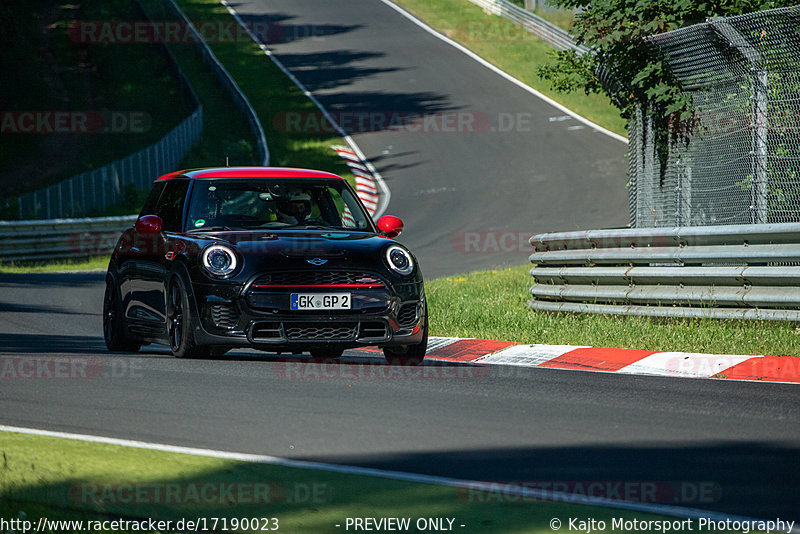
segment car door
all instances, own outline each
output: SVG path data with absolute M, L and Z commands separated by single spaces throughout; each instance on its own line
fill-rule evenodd
M 135 288 L 137 284 L 137 267 L 142 251 L 146 246 L 146 236 L 138 235 L 135 225 L 124 232 L 118 244 L 117 253 L 119 260 L 117 270 L 121 298 L 126 317 L 130 325 L 134 326 L 148 314 L 137 300 L 137 296 Z M 164 182 L 157 182 L 151 190 L 140 212 L 139 217 L 155 214 L 155 209 L 165 184 Z
M 156 205 L 154 214 L 162 219 L 162 231 L 156 234 L 137 236 L 138 240 L 135 271 L 135 282 L 133 283 L 134 299 L 141 308 L 140 319 L 151 327 L 160 336 L 166 323 L 165 282 L 167 271 L 167 263 L 166 254 L 169 240 L 182 230 L 185 200 L 190 181 L 183 179 L 174 179 L 167 181 Z

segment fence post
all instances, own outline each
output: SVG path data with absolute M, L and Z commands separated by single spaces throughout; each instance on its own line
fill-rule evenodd
M 637 226 L 658 226 L 658 214 L 655 210 L 654 198 L 657 179 L 656 162 L 655 137 L 653 129 L 653 119 L 642 106 L 636 113 L 641 116 L 642 131 L 641 136 L 642 143 L 641 148 L 641 179 L 637 180 L 639 187 L 637 194 L 637 200 L 644 209 L 637 210 Z M 653 207 L 652 213 L 644 212 L 647 207 Z
M 756 72 L 754 82 L 753 131 L 753 198 L 754 211 L 753 223 L 759 224 L 768 223 L 768 206 L 767 167 L 767 117 L 768 85 L 768 73 L 765 69 L 761 69 Z

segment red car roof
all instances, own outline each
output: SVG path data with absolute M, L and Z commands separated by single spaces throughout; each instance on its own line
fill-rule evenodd
M 341 179 L 341 177 L 328 172 L 306 169 L 279 167 L 223 167 L 219 168 L 192 169 L 179 171 L 160 176 L 157 180 L 167 180 L 179 177 L 184 177 L 192 179 L 205 178 L 310 178 Z

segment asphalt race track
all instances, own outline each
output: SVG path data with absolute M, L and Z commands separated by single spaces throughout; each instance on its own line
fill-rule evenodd
M 394 372 L 377 360 L 329 365 L 324 369 L 299 357 L 286 359 L 250 352 L 235 352 L 232 361 L 174 360 L 163 347 L 145 347 L 141 354 L 107 354 L 101 336 L 102 272 L 93 274 L 0 276 L 0 358 L 6 370 L 0 389 L 1 424 L 333 462 L 481 480 L 506 481 L 609 481 L 686 483 L 688 499 L 700 488 L 713 498 L 678 503 L 687 506 L 771 519 L 776 517 L 800 519 L 795 485 L 800 471 L 797 460 L 800 455 L 800 389 L 795 385 L 751 383 L 616 375 L 531 368 L 441 368 L 430 362 L 427 376 Z M 5 361 L 64 354 L 89 371 L 62 379 L 14 379 Z
M 269 24 L 282 28 L 270 46 L 278 58 L 335 115 L 384 177 L 392 195 L 388 213 L 402 217 L 407 229 L 402 238 L 419 257 L 426 276 L 433 277 L 509 264 L 524 264 L 530 252 L 525 238 L 537 232 L 617 227 L 628 224 L 626 145 L 573 120 L 563 120 L 564 113 L 536 98 L 420 28 L 378 0 L 338 0 L 334 2 L 302 0 L 237 1 L 234 8 L 248 24 Z M 387 128 L 396 112 L 417 114 L 434 119 L 413 131 Z M 492 236 L 467 243 L 459 232 L 493 232 Z M 503 246 L 492 242 L 507 233 L 522 234 L 523 247 L 508 238 Z M 455 128 L 449 128 L 443 117 L 455 117 Z M 360 113 L 365 123 L 360 127 L 355 115 L 343 113 Z M 308 124 L 301 118 L 286 127 Z M 284 125 L 284 115 L 276 123 Z
M 686 490 L 684 500 L 672 504 L 768 519 L 800 519 L 796 482 L 800 477 L 800 388 L 792 385 L 632 376 L 527 368 L 443 367 L 427 362 L 428 376 L 389 374 L 388 367 L 371 357 L 326 367 L 327 378 L 320 378 L 320 368 L 301 358 L 281 358 L 253 352 L 237 352 L 225 360 L 175 361 L 163 347 L 145 347 L 141 354 L 107 354 L 101 336 L 102 273 L 78 274 L 0 275 L 0 362 L 45 356 L 67 356 L 90 370 L 86 378 L 0 379 L 0 424 L 47 429 L 492 481 L 611 481 L 680 483 Z M 275 1 L 237 4 L 242 15 L 268 16 L 287 25 L 327 25 L 329 32 L 275 46 L 281 58 L 333 109 L 481 110 L 491 114 L 529 112 L 537 127 L 525 132 L 458 134 L 416 134 L 386 131 L 355 134 L 356 140 L 385 176 L 393 194 L 390 211 L 407 221 L 406 241 L 420 253 L 429 277 L 508 262 L 503 255 L 463 254 L 451 242 L 459 230 L 543 231 L 622 225 L 626 219 L 624 145 L 588 128 L 573 130 L 547 118 L 562 115 L 419 29 L 378 1 Z

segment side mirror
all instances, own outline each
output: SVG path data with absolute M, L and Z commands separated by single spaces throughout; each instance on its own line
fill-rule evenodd
M 404 224 L 400 218 L 393 216 L 382 216 L 377 222 L 378 229 L 386 236 L 390 238 L 394 238 L 401 234 L 404 228 Z
M 135 229 L 137 233 L 147 235 L 157 234 L 162 231 L 163 221 L 159 216 L 153 215 L 145 215 L 138 219 L 135 224 Z

